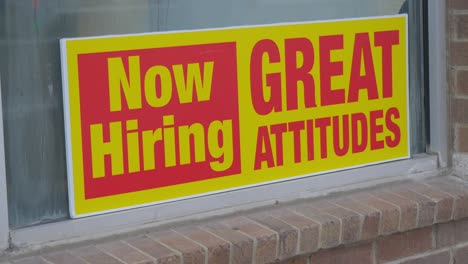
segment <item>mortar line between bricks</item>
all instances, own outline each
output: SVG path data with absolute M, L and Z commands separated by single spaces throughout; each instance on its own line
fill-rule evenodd
M 366 215 L 359 212 L 357 212 L 353 210 L 350 208 L 348 208 L 337 203 L 333 201 L 328 201 L 329 203 L 341 208 L 352 212 L 361 216 L 361 217 L 365 217 Z M 368 206 L 367 208 L 369 208 Z
M 446 194 L 452 197 L 452 210 L 450 219 L 454 219 L 455 214 L 456 210 L 456 201 L 457 197 L 448 192 L 445 191 L 445 190 L 438 188 L 436 188 L 437 190 Z M 423 183 L 423 184 L 431 188 L 435 188 L 435 187 L 428 184 L 424 182 Z
M 205 264 L 208 264 L 208 254 L 209 256 L 208 248 L 204 245 L 203 244 L 196 241 L 196 240 L 189 238 L 191 237 L 186 236 L 183 234 L 173 229 L 170 229 L 174 232 L 189 240 L 203 248 L 205 252 Z
M 410 197 L 406 197 L 397 193 L 394 193 L 399 196 L 407 199 L 413 202 L 417 205 L 418 208 L 416 220 L 416 227 L 418 227 L 419 223 L 419 218 L 420 220 L 421 216 L 420 214 L 423 202 L 419 203 L 417 202 L 419 201 L 414 200 Z M 414 193 L 417 195 L 422 195 L 406 187 L 403 187 L 406 191 Z M 434 224 L 434 220 L 437 214 L 436 209 L 434 209 L 434 215 L 432 219 L 432 224 Z M 430 198 L 425 196 L 423 197 L 425 197 L 429 200 L 435 203 L 434 207 L 437 207 L 437 203 Z
M 440 202 L 444 199 L 439 199 L 433 198 L 424 194 L 425 193 L 416 192 L 412 190 L 407 187 L 402 187 L 406 190 L 422 196 L 426 198 L 435 203 L 434 213 L 432 225 L 433 224 L 437 223 L 437 216 L 439 212 L 439 202 Z M 419 213 L 418 214 L 419 216 Z
M 292 224 L 282 220 L 283 219 L 278 218 L 274 216 L 269 213 L 266 213 L 266 214 L 275 219 L 283 223 L 292 227 L 296 230 L 298 238 L 297 236 L 296 250 L 295 253 L 296 255 L 300 253 L 300 246 L 301 236 L 301 232 L 300 228 L 297 227 Z
M 340 223 L 339 238 L 338 244 L 340 245 L 344 243 L 342 241 L 343 232 L 343 228 L 344 222 L 343 224 L 343 219 L 341 219 L 341 218 L 331 214 L 318 207 L 312 206 L 311 207 L 313 208 L 320 212 L 321 213 L 330 216 L 330 217 L 338 219 L 339 223 Z
M 234 244 L 229 241 L 218 235 L 212 232 L 208 229 L 204 227 L 200 226 L 198 227 L 202 230 L 203 230 L 208 233 L 224 241 L 229 244 L 230 253 L 229 258 L 229 263 L 232 263 L 233 261 L 233 254 L 234 254 L 233 250 Z
M 334 216 L 330 214 L 328 215 L 335 217 L 339 220 L 340 224 L 339 237 L 339 245 L 343 244 L 343 240 L 344 226 L 344 220 L 338 217 Z
M 468 9 L 453 9 L 452 12 L 454 13 L 451 13 L 455 16 L 460 15 L 468 15 Z
M 351 198 L 352 201 L 356 202 L 361 205 L 367 207 L 367 208 L 376 210 L 379 214 L 379 219 L 378 236 L 382 234 L 383 232 L 383 211 L 376 207 L 369 205 L 365 204 L 364 202 L 360 202 L 359 200 L 355 198 Z
M 46 259 L 42 256 L 39 256 L 40 259 L 49 264 L 55 264 L 51 262 Z
M 364 207 L 366 207 L 366 208 L 375 210 L 381 214 L 381 210 L 375 207 L 365 204 L 361 202 L 357 199 L 355 198 L 351 198 L 350 200 L 355 202 Z M 344 208 L 346 208 L 345 206 Z M 349 208 L 348 210 L 350 210 Z
M 410 198 L 412 197 L 407 197 L 398 193 L 394 192 L 390 192 L 393 194 L 403 199 L 411 201 L 411 202 L 416 204 L 416 220 L 415 227 L 418 228 L 419 224 L 419 220 L 421 217 L 421 212 L 422 206 L 416 201 L 412 199 Z M 400 223 L 398 223 L 398 226 L 402 225 L 401 224 L 401 220 L 403 212 L 400 208 Z M 408 191 L 412 192 L 410 189 L 403 187 L 406 191 Z M 432 219 L 434 222 L 434 218 L 436 214 L 435 213 Z M 414 192 L 415 194 L 419 194 L 415 192 Z M 400 230 L 400 228 L 397 229 Z
M 305 215 L 300 213 L 301 212 L 294 211 L 294 213 L 300 216 L 305 217 L 305 218 L 317 223 L 319 227 L 318 238 L 318 246 L 317 250 L 321 249 L 322 247 L 321 239 L 322 237 L 323 229 L 322 224 L 310 218 Z
M 398 229 L 399 233 L 401 229 L 402 216 L 402 212 L 403 212 L 401 207 L 398 205 L 386 200 L 382 199 L 377 196 L 370 193 L 368 194 L 370 195 L 381 201 L 397 207 L 399 212 L 398 225 Z
M 459 243 L 451 247 L 455 249 L 456 247 L 458 249 L 459 248 L 468 246 L 468 240 L 467 242 Z
M 372 262 L 373 264 L 377 264 L 378 263 L 377 260 L 377 253 L 376 255 L 377 249 L 377 245 L 376 245 L 377 243 L 375 239 L 372 243 Z
M 455 262 L 454 258 L 453 249 L 450 248 L 449 251 L 450 259 L 450 263 L 448 264 L 454 264 L 454 260 Z
M 454 37 L 451 39 L 451 43 L 464 44 L 468 44 L 468 43 L 467 39 L 463 38 Z M 454 68 L 458 67 L 459 68 L 465 68 L 468 66 L 462 65 L 453 65 L 452 67 Z
M 123 263 L 123 264 L 127 264 L 127 262 L 122 259 L 121 259 L 113 254 L 109 252 L 107 252 L 103 250 L 102 251 L 110 256 Z
M 99 245 L 96 245 L 96 247 L 99 251 L 100 250 L 106 254 L 107 254 L 116 259 L 119 261 L 120 261 L 125 264 L 127 264 L 127 262 L 121 259 L 110 252 L 106 250 L 103 248 L 99 247 Z
M 258 246 L 257 239 L 257 238 L 240 230 L 235 230 L 235 231 L 240 233 L 252 239 L 253 243 L 252 244 L 253 248 L 252 253 L 252 264 L 256 264 L 256 260 L 255 258 L 257 250 L 257 244 Z M 225 224 L 221 223 L 220 224 L 226 227 L 231 228 Z
M 460 94 L 457 90 L 454 96 L 454 99 L 466 100 L 468 99 L 468 95 L 466 95 Z M 466 125 L 462 125 L 461 123 L 455 123 L 455 128 L 466 128 Z
M 184 258 L 182 252 L 179 251 L 169 246 L 156 238 L 154 238 L 150 235 L 145 236 L 147 237 L 151 240 L 153 240 L 153 241 L 162 245 L 172 251 L 178 254 L 181 260 L 181 264 L 185 264 L 184 262 Z
M 69 255 L 70 253 L 71 255 L 76 257 L 84 262 L 88 264 L 93 264 L 89 262 L 88 261 L 81 257 L 76 255 L 77 254 L 73 254 L 73 251 L 68 251 Z
M 385 264 L 399 264 L 405 261 L 413 260 L 416 259 L 424 257 L 441 253 L 445 251 L 448 251 L 450 255 L 451 248 L 450 247 L 446 247 L 444 248 L 438 249 L 414 255 L 413 255 L 388 262 L 385 262 Z
M 455 123 L 455 128 L 459 129 L 462 128 L 468 128 L 468 124 L 462 123 Z M 468 99 L 468 96 L 466 96 L 467 97 Z
M 114 258 L 114 257 L 113 255 L 109 254 L 108 254 L 105 252 L 101 250 L 102 252 L 102 253 L 106 254 L 112 258 L 113 258 L 116 260 L 118 261 L 116 262 L 121 262 L 122 264 L 126 264 L 128 263 L 124 261 L 119 259 L 120 258 Z M 99 251 L 100 249 L 96 247 Z
M 293 214 L 304 217 L 315 223 L 320 226 L 320 223 L 317 221 L 313 219 L 309 218 L 308 217 L 304 215 L 299 213 L 299 212 L 292 210 L 288 208 L 285 208 L 285 209 Z
M 136 247 L 135 247 L 123 240 L 121 240 L 119 241 L 126 245 L 130 247 L 140 253 L 147 257 L 151 258 L 149 259 L 151 260 L 156 264 L 158 263 L 157 259 L 141 250 Z
M 468 66 L 460 65 L 453 65 L 451 66 L 450 66 L 452 70 L 459 71 L 468 71 Z M 456 43 L 457 42 L 465 42 L 463 41 L 452 41 Z
M 277 242 L 276 245 L 276 250 L 275 259 L 277 259 L 279 258 L 280 250 L 279 245 L 280 247 L 280 238 L 279 233 L 275 231 L 267 226 L 254 220 L 244 216 L 242 216 L 242 217 L 255 224 L 259 225 L 264 228 L 269 230 L 275 234 Z
M 457 36 L 455 36 L 452 40 L 452 41 L 457 42 L 464 42 L 468 43 L 468 38 L 464 37 L 462 38 L 458 37 L 458 33 Z M 462 65 L 461 67 L 463 67 Z
M 362 239 L 362 233 L 364 228 L 364 224 L 365 218 L 367 215 L 363 214 L 360 213 L 355 211 L 350 208 L 346 208 L 345 206 L 342 206 L 335 202 L 331 201 L 329 201 L 329 203 L 341 208 L 349 211 L 356 214 L 360 217 L 360 229 L 358 235 L 359 233 L 358 241 Z

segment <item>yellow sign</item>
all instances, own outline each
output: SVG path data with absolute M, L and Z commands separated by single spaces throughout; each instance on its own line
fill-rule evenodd
M 61 40 L 66 125 L 71 217 L 80 217 L 268 183 L 314 175 L 409 157 L 407 46 L 407 16 L 398 16 L 207 30 L 82 38 Z

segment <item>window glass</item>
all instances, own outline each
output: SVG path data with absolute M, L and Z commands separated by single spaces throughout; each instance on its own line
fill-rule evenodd
M 409 13 L 410 39 L 410 74 L 412 126 L 412 153 L 424 152 L 426 142 L 424 130 L 423 58 L 422 25 L 422 1 L 411 0 L 407 3 L 403 0 L 240 0 L 233 1 L 221 0 L 16 0 L 0 0 L 0 71 L 2 87 L 10 223 L 13 229 L 68 218 L 65 149 L 59 43 L 59 38 L 158 31 L 212 28 L 218 27 L 343 18 Z

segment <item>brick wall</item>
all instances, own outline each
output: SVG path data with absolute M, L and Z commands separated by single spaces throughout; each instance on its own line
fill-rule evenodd
M 347 263 L 374 264 L 380 263 L 385 264 L 435 264 L 468 263 L 468 220 L 464 219 L 459 221 L 454 221 L 447 223 L 387 236 L 370 242 L 344 247 L 321 251 L 315 254 L 295 257 L 278 263 L 281 264 L 343 264 Z
M 448 60 L 450 96 L 451 113 L 454 145 L 453 146 L 454 155 L 453 156 L 453 163 L 454 171 L 459 177 L 468 178 L 468 0 L 447 0 L 447 16 Z

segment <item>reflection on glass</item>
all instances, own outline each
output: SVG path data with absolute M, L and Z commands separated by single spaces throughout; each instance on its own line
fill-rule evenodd
M 10 221 L 12 229 L 60 219 L 68 217 L 64 138 L 59 43 L 59 38 L 174 30 L 181 30 L 272 23 L 386 15 L 398 13 L 404 1 L 400 0 L 240 0 L 233 1 L 220 0 L 27 0 L 0 0 L 0 70 L 2 86 L 5 127 L 9 208 Z M 421 10 L 414 7 L 409 13 L 413 17 Z M 420 145 L 412 149 L 416 152 L 422 151 Z M 416 60 L 412 68 L 417 68 L 419 61 Z M 421 1 L 409 1 L 417 3 Z

